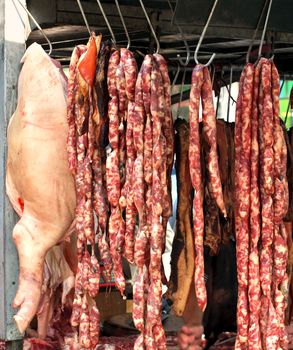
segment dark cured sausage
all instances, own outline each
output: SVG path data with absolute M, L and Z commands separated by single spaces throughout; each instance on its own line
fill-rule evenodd
M 177 316 L 182 316 L 185 309 L 189 291 L 194 279 L 194 249 L 191 218 L 192 198 L 192 186 L 190 177 L 188 153 L 189 147 L 189 129 L 188 124 L 185 120 L 178 118 L 174 125 L 177 132 L 175 136 L 175 140 L 176 160 L 175 165 L 176 169 L 177 185 L 178 200 L 176 220 L 176 231 L 172 247 L 171 262 L 171 273 L 169 290 L 171 290 L 173 303 L 172 307 Z

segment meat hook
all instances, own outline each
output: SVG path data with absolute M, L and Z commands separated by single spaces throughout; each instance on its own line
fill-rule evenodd
M 200 47 L 205 35 L 207 29 L 209 25 L 211 19 L 215 10 L 218 0 L 215 0 L 207 21 L 202 32 L 196 47 L 194 54 L 194 59 L 197 65 L 198 64 L 199 64 L 198 58 L 198 54 Z M 204 65 L 206 67 L 210 65 L 214 59 L 216 55 L 214 52 L 208 62 Z
M 252 48 L 254 42 L 258 31 L 259 31 L 259 27 L 261 23 L 266 8 L 269 0 L 266 0 L 261 13 L 255 30 L 253 34 L 253 36 L 247 52 L 246 57 L 246 63 L 249 63 L 249 60 Z
M 183 96 L 184 84 L 185 84 L 186 70 L 186 68 L 188 67 L 184 66 L 183 74 L 181 83 L 180 92 L 180 97 L 179 102 L 177 107 L 177 111 L 176 120 L 179 116 L 179 114 L 181 106 Z
M 131 44 L 130 36 L 125 23 L 124 18 L 121 11 L 118 0 L 115 0 L 115 2 L 120 18 L 126 35 L 127 39 L 127 47 L 125 48 L 129 49 Z
M 105 21 L 112 38 L 112 40 L 114 44 L 115 46 L 116 44 L 116 39 L 114 33 L 110 24 L 107 17 L 101 4 L 100 0 L 97 0 L 97 2 L 99 6 L 101 12 Z
M 178 76 L 180 72 L 180 65 L 181 64 L 177 63 L 177 69 L 173 80 L 171 86 L 171 95 L 173 91 L 173 90 L 177 80 Z
M 155 53 L 158 54 L 160 50 L 160 44 L 154 29 L 151 22 L 144 5 L 142 0 L 139 0 L 141 6 L 148 23 L 149 26 L 151 30 L 153 36 L 155 40 L 157 46 L 156 51 Z
M 230 76 L 228 92 L 228 97 L 227 114 L 227 121 L 229 124 L 230 108 L 230 103 L 231 91 L 233 80 L 233 67 L 231 64 L 230 72 Z
M 260 59 L 262 52 L 262 50 L 264 39 L 266 32 L 268 22 L 271 10 L 271 8 L 273 0 L 270 0 L 268 7 L 267 13 L 263 30 L 259 47 L 258 55 L 258 59 Z
M 49 46 L 49 50 L 48 55 L 50 56 L 52 52 L 52 44 L 50 40 L 43 30 L 34 17 L 24 4 L 19 0 L 17 0 L 18 2 L 25 11 L 27 14 L 29 16 L 36 26 L 40 31 L 46 40 Z
M 78 5 L 84 21 L 87 29 L 89 33 L 90 37 L 91 36 L 91 32 L 87 19 L 85 14 L 81 3 L 80 0 L 77 0 Z
M 178 60 L 182 66 L 186 66 L 189 64 L 190 58 L 190 49 L 186 39 L 182 30 L 180 26 L 176 24 L 176 26 L 178 30 L 179 31 L 185 46 L 186 50 L 186 58 L 185 63 L 183 60 L 180 55 L 181 54 L 177 54 L 177 56 Z M 172 4 L 171 6 L 170 0 L 167 0 L 168 3 L 172 13 L 172 18 L 171 22 L 173 23 L 174 10 L 173 9 Z

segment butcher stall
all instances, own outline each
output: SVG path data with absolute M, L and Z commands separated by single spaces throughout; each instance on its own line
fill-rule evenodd
M 225 350 L 293 350 L 293 258 L 292 235 L 293 207 L 293 1 L 286 0 L 0 0 L 0 134 L 1 138 L 0 187 L 0 349 L 134 350 Z

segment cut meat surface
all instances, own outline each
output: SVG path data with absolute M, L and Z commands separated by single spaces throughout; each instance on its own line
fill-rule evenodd
M 8 129 L 8 158 L 7 163 L 6 186 L 7 193 L 14 208 L 21 218 L 14 228 L 13 233 L 13 239 L 18 250 L 20 267 L 18 291 L 13 303 L 13 307 L 19 307 L 19 311 L 14 318 L 21 334 L 26 329 L 36 312 L 41 293 L 44 259 L 48 250 L 69 234 L 73 225 L 76 202 L 74 180 L 69 170 L 66 146 L 68 130 L 66 111 L 66 94 L 67 82 L 60 65 L 51 59 L 38 44 L 33 44 L 27 50 L 22 60 L 23 64 L 19 79 L 17 108 L 10 121 Z

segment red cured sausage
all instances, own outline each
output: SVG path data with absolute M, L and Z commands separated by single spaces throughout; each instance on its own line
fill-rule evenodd
M 88 296 L 84 295 L 82 303 L 82 311 L 80 320 L 79 333 L 79 343 L 82 347 L 86 349 L 90 349 L 91 348 L 90 329 L 90 320 L 89 316 L 88 305 L 87 297 Z
M 67 143 L 67 150 L 68 154 L 69 166 L 70 170 L 73 174 L 76 173 L 77 162 L 76 147 L 76 140 L 75 117 L 75 111 L 74 113 L 76 86 L 76 72 L 77 64 L 81 55 L 86 51 L 86 46 L 81 45 L 76 47 L 75 48 L 71 57 L 69 69 L 68 87 L 67 98 L 67 118 L 69 127 Z
M 274 179 L 275 183 L 274 194 L 274 222 L 279 225 L 286 214 L 288 210 L 288 183 L 286 175 L 287 169 L 287 149 L 286 142 L 284 137 L 283 130 L 280 124 L 279 111 L 279 104 L 280 86 L 279 75 L 277 70 L 274 64 L 272 62 L 272 96 L 273 106 L 274 122 L 273 120 L 274 130 L 273 134 L 274 138 L 274 143 L 273 147 L 274 153 Z
M 152 146 L 153 148 L 152 140 L 153 142 L 152 133 L 152 124 L 150 107 L 151 103 L 151 73 L 153 64 L 153 60 L 152 55 L 146 55 L 146 56 L 143 62 L 142 69 L 142 81 L 143 99 L 144 107 L 146 115 L 146 123 L 144 133 L 144 174 L 145 182 L 150 185 L 152 181 Z
M 91 348 L 94 350 L 99 342 L 99 338 L 100 322 L 100 313 L 97 307 L 95 306 L 93 306 L 90 311 L 89 320 L 89 329 L 91 344 Z
M 133 199 L 133 170 L 135 158 L 135 153 L 133 137 L 134 112 L 135 106 L 134 99 L 135 101 L 135 86 L 137 75 L 137 65 L 132 53 L 126 49 L 121 49 L 121 62 L 123 63 L 125 78 L 127 103 L 128 105 L 126 114 L 127 124 L 125 138 L 127 159 L 126 162 L 126 176 L 125 183 L 122 189 L 120 200 L 124 203 L 124 207 L 126 207 L 125 239 L 124 256 L 130 263 L 134 263 L 134 238 L 135 224 L 136 210 Z
M 122 48 L 121 49 L 121 60 L 123 64 L 124 68 L 125 79 L 126 85 L 126 94 L 129 101 L 134 101 L 135 99 L 135 87 L 137 75 L 137 65 L 136 61 L 132 52 L 126 49 Z
M 237 196 L 241 189 L 240 174 L 241 159 L 242 145 L 242 133 L 241 129 L 242 117 L 242 101 L 244 81 L 246 74 L 246 68 L 242 72 L 240 79 L 239 92 L 237 102 L 236 110 L 235 131 L 235 203 L 235 214 L 236 248 L 240 245 L 240 240 L 236 238 L 239 237 L 241 226 L 241 221 L 239 211 L 240 204 L 238 203 Z M 248 307 L 244 289 L 243 288 L 238 291 L 237 319 L 237 325 L 238 329 L 236 341 L 235 345 L 235 349 L 239 350 L 246 348 L 244 346 L 247 339 L 247 320 L 244 324 L 244 329 L 240 327 L 242 327 L 243 318 L 243 314 L 246 315 Z M 238 256 L 237 261 L 238 263 Z
M 249 264 L 248 292 L 249 308 L 249 319 L 248 342 L 249 348 L 261 350 L 262 348 L 260 329 L 259 325 L 260 309 L 261 304 L 260 301 L 261 291 L 260 287 L 258 246 L 260 237 L 260 200 L 258 179 L 259 177 L 259 156 L 258 133 L 258 99 L 260 76 L 260 65 L 257 65 L 254 72 L 253 95 L 253 99 L 251 123 L 251 152 L 250 156 L 251 160 L 251 173 L 250 196 L 250 241 Z
M 116 208 L 112 208 L 112 212 L 109 221 L 109 229 L 110 251 L 113 263 L 113 270 L 115 279 L 115 283 L 122 296 L 124 296 L 125 284 L 125 279 L 123 274 L 122 265 L 122 255 L 119 249 L 120 249 L 119 241 L 121 236 L 120 229 L 124 229 L 120 211 L 119 207 L 114 207 Z
M 272 168 L 273 164 L 272 145 L 272 106 L 271 96 L 270 73 L 270 64 L 263 58 L 261 69 L 262 69 L 261 76 L 260 101 L 259 105 L 260 111 L 259 125 L 260 143 L 260 162 L 261 166 L 260 179 L 260 189 L 262 205 L 262 248 L 260 258 L 260 280 L 263 293 L 262 302 L 263 313 L 269 313 L 271 293 L 272 273 L 272 254 L 273 232 L 273 222 L 272 218 L 273 212 L 273 203 L 271 195 L 272 189 Z M 268 337 L 271 333 L 269 329 L 269 315 L 266 321 L 264 318 L 262 321 L 262 333 L 268 343 L 269 343 Z M 269 123 L 268 128 L 271 130 L 266 130 L 264 114 L 268 113 L 270 117 L 266 117 Z
M 172 207 L 171 184 L 171 175 L 174 159 L 174 131 L 172 115 L 171 108 L 171 89 L 170 80 L 168 72 L 168 68 L 165 59 L 160 55 L 155 53 L 154 59 L 160 71 L 163 83 L 163 88 L 164 92 L 160 92 L 159 96 L 164 96 L 164 102 L 165 106 L 164 109 L 165 113 L 164 117 L 162 121 L 162 131 L 164 136 L 166 140 L 166 147 L 165 145 L 166 153 L 167 181 L 167 190 L 164 190 L 166 199 L 165 202 L 166 203 L 163 215 L 165 219 L 165 226 L 168 219 L 172 214 Z M 166 231 L 166 229 L 163 230 Z
M 95 212 L 98 219 L 98 222 L 102 232 L 105 232 L 107 224 L 108 218 L 108 211 L 109 211 L 107 199 L 106 190 L 103 181 L 103 173 L 100 153 L 100 149 L 96 148 L 93 154 L 92 166 L 94 182 L 93 193 L 93 203 Z
M 165 117 L 162 124 L 163 129 L 163 133 L 165 137 L 168 141 L 166 150 L 167 152 L 167 162 L 169 173 L 171 168 L 172 168 L 174 155 L 174 132 L 172 115 L 171 110 L 171 87 L 170 80 L 168 72 L 168 68 L 165 59 L 159 54 L 154 54 L 154 59 L 159 67 L 163 82 L 164 94 L 166 106 L 165 113 Z
M 238 280 L 238 337 L 240 344 L 245 344 L 248 340 L 248 328 L 249 324 L 247 292 L 248 283 L 249 249 L 249 234 L 250 230 L 249 225 L 250 199 L 250 189 L 251 171 L 250 167 L 251 147 L 251 117 L 252 107 L 253 89 L 254 69 L 252 64 L 247 64 L 245 68 L 245 74 L 243 82 L 242 108 L 241 113 L 241 125 L 236 125 L 235 128 L 241 128 L 241 143 L 242 143 L 239 167 L 239 176 L 241 173 L 241 180 L 236 197 L 238 212 L 241 224 L 236 237 Z
M 89 295 L 93 298 L 95 298 L 98 294 L 99 290 L 100 276 L 100 266 L 98 261 L 94 254 L 92 255 L 90 259 L 90 270 L 88 274 L 88 279 L 89 285 L 88 289 Z
M 163 84 L 158 67 L 153 65 L 151 76 L 151 95 L 150 110 L 153 122 L 153 131 L 152 136 L 153 140 L 152 159 L 152 166 L 153 170 L 152 181 L 152 217 L 150 235 L 150 261 L 149 270 L 150 288 L 148 293 L 147 304 L 146 337 L 146 345 L 151 349 L 159 348 L 165 344 L 164 339 L 155 339 L 155 332 L 164 333 L 161 321 L 161 293 L 162 289 L 161 274 L 161 260 L 164 235 L 163 228 L 160 219 L 162 212 L 163 203 L 161 176 L 162 150 L 162 144 L 161 140 L 162 134 L 162 119 L 164 115 L 162 108 L 162 101 L 160 105 L 160 92 L 163 92 L 162 88 Z M 156 342 L 163 342 L 161 344 Z
M 189 160 L 190 175 L 193 188 L 194 188 L 193 213 L 193 225 L 195 249 L 195 287 L 198 304 L 202 311 L 206 308 L 207 298 L 204 276 L 204 259 L 203 252 L 204 230 L 204 222 L 202 196 L 202 176 L 201 171 L 199 125 L 199 110 L 201 91 L 203 83 L 203 65 L 197 65 L 194 69 L 192 75 L 192 83 L 190 95 L 189 116 L 190 131 Z
M 210 147 L 210 152 L 208 158 L 208 165 L 210 180 L 210 185 L 211 193 L 217 204 L 219 208 L 225 217 L 227 216 L 226 210 L 223 198 L 222 188 L 219 170 L 218 161 L 217 149 L 216 134 L 216 121 L 215 112 L 213 104 L 212 85 L 210 76 L 209 71 L 206 66 L 203 70 L 204 80 L 201 91 L 203 111 L 202 116 L 203 128 L 205 137 Z
M 100 48 L 101 36 L 96 38 L 93 33 L 87 46 L 81 46 L 75 49 L 71 59 L 70 78 L 70 83 L 68 95 L 68 120 L 69 124 L 68 147 L 70 170 L 77 175 L 75 176 L 77 200 L 76 217 L 77 247 L 78 261 L 73 308 L 71 320 L 72 325 L 79 328 L 79 343 L 82 348 L 89 349 L 96 346 L 98 340 L 99 324 L 90 325 L 89 300 L 97 295 L 99 289 L 100 267 L 95 255 L 90 256 L 87 250 L 87 243 L 95 244 L 94 219 L 94 208 L 100 220 L 101 227 L 105 230 L 107 223 L 107 205 L 102 177 L 102 168 L 99 156 L 99 141 L 95 131 L 99 134 L 100 120 L 97 104 L 97 97 L 93 88 L 96 68 L 96 61 Z M 91 300 L 91 309 L 94 309 Z M 92 340 L 90 333 L 92 327 Z M 93 193 L 98 189 L 99 193 Z M 99 202 L 101 208 L 97 208 Z
M 279 104 L 280 86 L 279 75 L 276 66 L 272 62 L 272 95 L 274 122 L 273 120 L 274 130 L 274 180 L 274 192 L 273 199 L 274 221 L 273 256 L 273 291 L 274 299 L 273 303 L 277 314 L 279 329 L 279 344 L 282 349 L 288 349 L 288 339 L 285 327 L 286 296 L 283 292 L 288 290 L 288 277 L 286 272 L 288 257 L 287 234 L 284 224 L 282 220 L 287 212 L 289 203 L 288 192 L 288 183 L 286 175 L 287 169 L 287 148 L 282 128 L 280 124 L 279 111 Z

